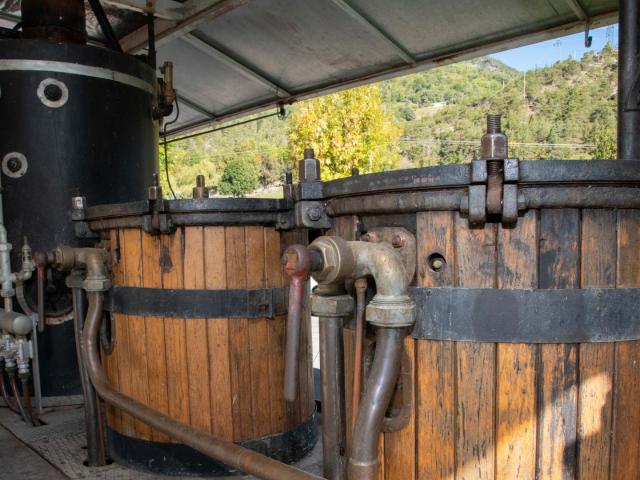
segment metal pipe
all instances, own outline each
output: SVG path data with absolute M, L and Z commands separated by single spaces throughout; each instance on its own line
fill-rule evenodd
M 353 273 L 353 278 L 360 278 L 369 275 L 374 276 L 376 287 L 376 294 L 372 303 L 379 299 L 385 299 L 408 300 L 407 291 L 408 283 L 405 266 L 399 254 L 388 246 L 381 243 L 359 242 L 348 242 L 355 260 L 355 267 Z
M 28 416 L 30 419 L 32 424 L 35 426 L 40 424 L 39 420 L 33 415 L 33 410 L 31 400 L 30 390 L 29 385 L 29 374 L 21 375 L 20 376 L 23 394 L 23 398 L 24 406 Z
M 20 413 L 16 406 L 13 403 L 6 388 L 5 378 L 4 359 L 0 357 L 1 362 L 0 367 L 0 393 L 4 402 L 9 410 L 19 415 Z
M 350 479 L 365 480 L 372 480 L 377 477 L 378 459 L 378 443 L 383 421 L 394 391 L 400 371 L 404 339 L 406 335 L 406 329 L 378 327 L 376 341 L 376 350 L 373 363 L 354 429 L 348 468 L 348 475 Z
M 100 362 L 99 351 L 99 334 L 104 298 L 103 292 L 88 292 L 88 300 L 89 306 L 83 334 L 82 349 L 83 360 L 91 381 L 99 396 L 107 402 L 157 430 L 202 453 L 241 471 L 265 480 L 322 480 L 322 478 L 282 463 L 233 443 L 212 436 L 160 413 L 141 403 L 122 394 L 111 387 Z
M 45 265 L 38 264 L 37 269 L 37 303 L 38 325 L 38 332 L 42 334 L 45 330 L 46 324 L 45 307 L 44 303 L 45 295 L 46 267 Z
M 4 330 L 13 335 L 18 336 L 25 336 L 31 333 L 33 326 L 30 318 L 23 314 L 12 312 L 2 311 L 0 314 L 0 329 Z
M 298 384 L 300 336 L 303 308 L 303 297 L 306 281 L 309 276 L 312 265 L 312 257 L 308 249 L 300 245 L 293 245 L 286 250 L 282 259 L 287 274 L 290 278 L 288 313 L 286 328 L 285 363 L 284 382 L 284 399 L 289 402 L 294 402 L 297 397 L 297 390 Z
M 368 285 L 366 278 L 361 278 L 355 281 L 356 297 L 356 329 L 354 355 L 354 374 L 352 398 L 352 421 L 354 425 L 359 407 L 361 393 L 362 375 L 363 346 L 365 325 L 365 308 L 366 292 Z
M 83 362 L 82 353 L 82 333 L 84 326 L 84 317 L 86 309 L 86 304 L 84 292 L 81 288 L 72 288 L 74 331 L 79 372 L 84 400 L 84 407 L 85 425 L 87 444 L 87 458 L 88 466 L 93 467 L 102 466 L 106 465 L 106 449 L 101 427 L 102 421 L 99 402 L 95 390 L 92 385 Z
M 330 480 L 346 480 L 346 427 L 344 375 L 343 319 L 339 317 L 319 317 L 320 364 L 321 380 L 322 424 L 323 456 L 324 476 Z
M 115 34 L 107 16 L 99 0 L 89 0 L 89 3 L 104 35 L 107 40 L 107 42 L 112 49 L 118 52 L 122 53 L 123 51 L 116 35 Z
M 41 379 L 40 372 L 38 344 L 38 324 L 36 315 L 30 315 L 32 322 L 32 331 L 31 338 L 33 349 L 32 367 L 35 399 L 36 415 L 38 418 L 43 414 L 42 401 Z
M 640 45 L 640 3 L 636 0 L 620 0 L 619 9 L 619 53 L 618 84 L 618 159 L 623 160 L 640 160 L 640 72 L 639 65 Z
M 27 414 L 23 404 L 21 400 L 15 377 L 16 377 L 15 372 L 8 372 L 9 381 L 15 401 L 19 411 L 25 422 L 29 425 L 34 426 L 34 425 L 31 419 Z

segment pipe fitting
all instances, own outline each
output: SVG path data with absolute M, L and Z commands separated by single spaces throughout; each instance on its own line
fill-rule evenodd
M 14 312 L 0 311 L 0 329 L 4 330 L 16 336 L 25 336 L 32 332 L 33 326 L 31 319 L 25 315 Z
M 323 317 L 346 317 L 354 311 L 354 302 L 352 296 L 346 295 L 324 296 L 315 294 L 312 296 L 311 307 L 312 316 Z
M 353 253 L 348 242 L 338 237 L 331 236 L 322 236 L 313 241 L 309 249 L 319 253 L 322 259 L 321 269 L 313 270 L 312 277 L 320 284 L 333 284 L 350 278 L 355 267 L 355 261 Z
M 53 266 L 59 270 L 65 272 L 80 268 L 86 269 L 86 276 L 82 287 L 88 292 L 105 292 L 112 286 L 107 274 L 107 264 L 109 260 L 109 256 L 106 250 L 97 248 L 74 248 L 67 246 L 60 246 L 55 249 Z
M 375 243 L 358 241 L 348 242 L 336 237 L 324 237 L 317 238 L 308 248 L 319 252 L 322 258 L 322 269 L 312 272 L 313 278 L 320 284 L 328 284 L 340 282 L 348 278 L 359 278 L 370 276 L 374 277 L 377 293 L 366 309 L 367 321 L 377 326 L 390 327 L 405 327 L 415 324 L 415 305 L 406 293 L 413 272 L 408 272 L 399 250 L 386 242 Z

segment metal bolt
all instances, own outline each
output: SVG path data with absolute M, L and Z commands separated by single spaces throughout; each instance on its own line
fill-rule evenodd
M 487 133 L 492 134 L 501 133 L 501 114 L 488 114 L 487 117 Z
M 321 207 L 317 206 L 312 206 L 314 207 L 309 208 L 306 213 L 308 219 L 312 221 L 313 222 L 320 220 L 322 217 L 323 211 Z
M 406 239 L 402 236 L 399 234 L 395 234 L 392 239 L 392 246 L 395 248 L 400 248 L 404 247 L 406 243 Z
M 304 159 L 313 159 L 314 157 L 314 150 L 311 148 L 305 148 L 304 151 Z
M 432 268 L 435 270 L 440 270 L 443 266 L 443 261 L 440 259 L 435 259 L 432 263 Z
M 351 175 L 354 176 L 358 176 L 360 173 L 359 169 L 357 167 L 353 167 L 351 170 Z
M 374 232 L 370 232 L 372 233 L 365 233 L 365 234 L 361 236 L 361 241 L 375 243 L 379 242 L 379 236 Z
M 87 204 L 86 197 L 80 196 L 75 196 L 73 197 L 72 198 L 72 209 L 79 210 L 87 209 L 86 208 Z
M 438 253 L 433 253 L 435 254 L 430 255 L 428 259 L 428 264 L 430 269 L 433 271 L 437 272 L 441 270 L 446 264 L 446 262 L 443 256 Z

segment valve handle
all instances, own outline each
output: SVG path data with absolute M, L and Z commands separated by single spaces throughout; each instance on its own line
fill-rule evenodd
M 286 272 L 290 279 L 288 313 L 286 332 L 285 366 L 284 377 L 284 399 L 289 402 L 294 402 L 297 398 L 299 363 L 300 335 L 302 315 L 304 284 L 311 272 L 312 260 L 311 252 L 303 245 L 292 245 L 285 250 L 282 260 Z

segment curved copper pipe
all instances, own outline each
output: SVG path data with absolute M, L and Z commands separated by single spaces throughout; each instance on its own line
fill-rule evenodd
M 9 379 L 11 388 L 19 410 L 21 415 L 26 423 L 32 426 L 34 426 L 32 419 L 28 415 L 22 402 L 20 398 L 20 394 L 16 384 L 15 374 L 9 373 Z
M 16 414 L 20 415 L 20 411 L 17 408 L 12 402 L 10 397 L 7 391 L 5 381 L 4 369 L 2 369 L 2 373 L 0 375 L 0 392 L 5 403 L 7 407 L 11 411 Z
M 100 292 L 87 292 L 89 307 L 85 322 L 82 351 L 84 363 L 92 383 L 98 394 L 107 402 L 157 430 L 202 453 L 241 471 L 265 480 L 325 480 L 320 477 L 300 470 L 225 440 L 219 439 L 160 413 L 139 402 L 124 395 L 112 388 L 101 365 L 99 354 L 99 334 L 104 298 L 104 294 Z
M 378 461 L 378 443 L 385 415 L 391 400 L 400 371 L 403 343 L 407 332 L 403 329 L 378 327 L 377 331 L 375 356 L 354 429 L 348 468 L 348 479 L 373 480 L 377 477 Z

